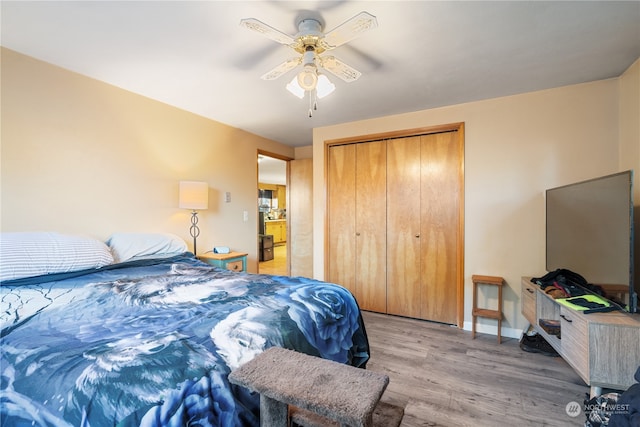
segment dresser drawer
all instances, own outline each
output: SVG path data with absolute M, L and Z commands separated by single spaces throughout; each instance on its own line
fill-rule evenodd
M 535 325 L 537 323 L 536 304 L 536 286 L 533 284 L 522 279 L 521 284 L 521 311 L 525 318 L 529 321 L 531 325 Z
M 562 306 L 560 309 L 561 327 L 562 355 L 565 359 L 588 384 L 589 382 L 589 340 L 588 323 L 582 314 Z
M 198 256 L 198 259 L 216 267 L 238 272 L 246 271 L 247 253 L 231 252 L 227 254 L 215 253 L 208 253 Z
M 242 271 L 243 269 L 243 264 L 242 260 L 237 260 L 239 261 L 231 261 L 226 263 L 226 269 L 234 271 Z

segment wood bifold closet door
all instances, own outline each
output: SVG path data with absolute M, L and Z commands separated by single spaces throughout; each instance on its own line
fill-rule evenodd
M 458 253 L 460 202 L 460 147 L 456 131 L 439 133 L 388 140 L 387 186 L 387 313 L 453 324 L 457 323 L 458 288 L 457 284 L 459 260 Z
M 329 246 L 336 249 L 329 251 L 330 276 L 329 281 L 340 284 L 352 292 L 363 309 L 382 312 L 386 311 L 386 265 L 384 261 L 386 252 L 386 234 L 384 226 L 386 219 L 386 148 L 384 142 L 365 143 L 336 146 L 329 150 L 329 204 Z
M 328 280 L 343 285 L 353 293 L 362 309 L 454 324 L 458 318 L 458 286 L 461 251 L 459 243 L 461 190 L 461 141 L 456 131 L 397 138 L 380 141 L 330 146 L 328 152 L 328 241 L 329 245 Z

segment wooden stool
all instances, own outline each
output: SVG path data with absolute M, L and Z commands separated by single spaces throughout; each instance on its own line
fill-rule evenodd
M 476 327 L 476 321 L 477 317 L 491 318 L 498 320 L 497 335 L 498 343 L 501 344 L 501 324 L 503 315 L 502 312 L 502 287 L 504 283 L 504 279 L 501 277 L 494 276 L 472 275 L 473 289 L 472 328 L 472 338 L 475 339 Z M 496 310 L 482 308 L 478 308 L 477 303 L 477 289 L 480 284 L 498 286 L 498 309 Z

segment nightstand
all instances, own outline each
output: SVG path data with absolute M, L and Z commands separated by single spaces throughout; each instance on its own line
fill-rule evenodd
M 238 272 L 242 271 L 246 272 L 247 253 L 231 252 L 227 254 L 215 253 L 210 253 L 199 255 L 198 259 L 209 264 L 220 268 Z

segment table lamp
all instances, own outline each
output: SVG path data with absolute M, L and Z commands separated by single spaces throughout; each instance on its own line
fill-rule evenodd
M 196 240 L 200 233 L 199 227 L 197 225 L 198 221 L 197 210 L 206 210 L 208 207 L 208 196 L 209 190 L 207 182 L 187 181 L 180 181 L 179 186 L 179 207 L 185 209 L 191 209 L 192 211 L 190 233 L 193 239 L 193 251 L 196 256 Z

